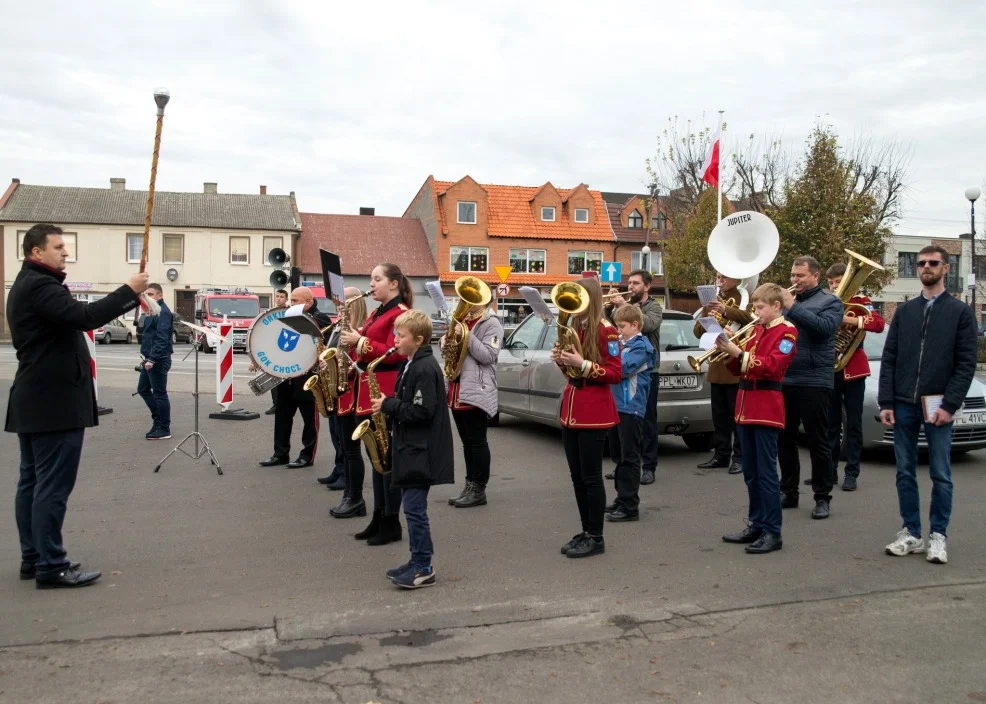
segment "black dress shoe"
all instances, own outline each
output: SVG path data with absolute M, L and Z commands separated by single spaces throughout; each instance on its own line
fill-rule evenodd
M 277 412 L 275 406 L 272 406 L 265 411 L 265 415 L 273 415 Z
M 604 514 L 605 520 L 612 522 L 624 522 L 639 521 L 639 511 L 632 511 L 621 505 L 614 510 Z
M 735 544 L 747 544 L 754 543 L 760 539 L 764 534 L 762 530 L 754 527 L 748 524 L 743 530 L 737 533 L 728 534 L 721 536 L 724 542 Z
M 36 579 L 36 589 L 72 588 L 85 586 L 93 583 L 101 577 L 101 572 L 82 572 L 78 570 L 67 569 L 50 576 L 40 577 Z
M 824 500 L 818 500 L 811 514 L 812 519 L 825 519 L 829 517 L 830 513 L 830 509 L 829 502 Z
M 565 555 L 568 551 L 572 549 L 585 537 L 585 532 L 574 535 L 572 539 L 562 546 L 561 550 L 561 554 Z
M 278 456 L 274 455 L 267 459 L 259 462 L 259 466 L 266 467 L 288 464 L 289 462 L 289 457 Z
M 713 457 L 706 461 L 698 464 L 696 468 L 708 469 L 728 467 L 730 463 L 728 456 L 717 455 L 713 455 Z
M 345 477 L 340 475 L 335 481 L 331 483 L 326 485 L 326 488 L 332 491 L 340 491 L 345 489 Z
M 317 478 L 317 482 L 323 485 L 327 485 L 335 483 L 340 477 L 344 477 L 344 473 L 334 469 L 330 474 L 323 477 Z
M 621 505 L 615 501 L 614 502 L 605 506 L 604 511 L 605 513 L 609 513 L 614 511 Z
M 584 534 L 579 542 L 565 553 L 566 557 L 575 559 L 580 558 L 587 557 L 605 552 L 605 544 L 604 540 L 601 536 L 597 537 L 591 536 Z
M 781 509 L 798 508 L 799 502 L 798 495 L 793 495 L 783 494 L 781 501 Z
M 855 476 L 846 475 L 844 479 L 841 487 L 843 491 L 853 491 L 857 490 L 857 481 Z
M 655 483 L 655 475 L 653 471 L 643 471 L 640 481 L 640 485 L 649 485 Z
M 287 467 L 292 469 L 308 467 L 313 465 L 313 461 L 299 457 L 295 460 L 288 463 Z
M 782 549 L 783 543 L 781 538 L 768 532 L 763 532 L 762 536 L 755 542 L 747 546 L 745 549 L 747 553 L 756 554 L 762 554 Z
M 36 565 L 32 563 L 22 562 L 20 569 L 20 579 L 23 580 L 36 579 Z M 82 564 L 77 562 L 72 562 L 69 566 L 69 571 L 78 571 Z
M 346 497 L 342 504 L 334 509 L 330 510 L 330 514 L 335 518 L 345 519 L 346 518 L 361 517 L 365 516 L 367 511 L 365 503 L 361 497 L 355 499 L 352 497 Z
M 734 460 L 729 464 L 728 474 L 732 475 L 739 474 L 743 473 L 742 465 L 740 460 Z

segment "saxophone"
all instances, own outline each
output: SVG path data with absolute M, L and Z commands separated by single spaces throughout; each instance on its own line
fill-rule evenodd
M 335 370 L 336 377 L 334 385 L 334 397 L 342 396 L 349 390 L 349 377 L 352 365 L 352 361 L 349 355 L 350 348 L 345 346 L 340 342 L 337 348 L 332 348 L 332 354 L 327 357 L 326 361 L 335 360 Z M 352 328 L 349 313 L 349 304 L 369 295 L 372 291 L 366 291 L 345 299 L 340 311 L 338 321 L 340 332 L 352 332 Z
M 382 411 L 372 414 L 370 418 L 361 422 L 352 435 L 352 441 L 358 441 L 361 437 L 366 446 L 371 463 L 375 471 L 381 474 L 390 474 L 390 468 L 388 460 L 388 453 L 390 441 L 386 416 Z M 376 367 L 387 357 L 395 352 L 397 348 L 393 346 L 381 356 L 373 360 L 367 365 L 366 372 L 370 396 L 375 399 L 382 396 L 375 374 Z
M 332 393 L 336 384 L 334 375 L 337 371 L 336 364 L 329 363 L 324 371 L 318 365 L 316 373 L 308 378 L 303 387 L 305 391 L 310 391 L 314 396 L 318 411 L 322 417 L 328 417 L 335 409 L 335 397 Z M 329 348 L 319 339 L 317 346 L 318 359 L 329 362 L 335 352 L 335 348 Z M 331 325 L 322 330 L 322 335 L 331 328 Z

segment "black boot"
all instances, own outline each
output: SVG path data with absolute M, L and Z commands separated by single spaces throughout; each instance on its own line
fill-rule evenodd
M 467 494 L 472 484 L 471 480 L 466 480 L 462 490 L 457 497 L 450 497 L 448 500 L 448 505 L 455 506 L 457 502 L 464 498 Z
M 346 498 L 342 504 L 331 514 L 333 517 L 343 519 L 343 518 L 362 517 L 366 515 L 367 510 L 366 505 L 361 496 L 352 496 Z
M 335 516 L 336 514 L 343 506 L 348 500 L 349 494 L 348 490 L 345 490 L 342 496 L 340 503 L 330 509 L 329 512 L 331 516 Z
M 724 455 L 714 454 L 710 459 L 704 462 L 697 464 L 697 468 L 707 469 L 718 468 L 724 468 L 729 466 L 729 457 Z
M 371 521 L 365 529 L 355 534 L 354 538 L 358 540 L 365 540 L 376 536 L 380 529 L 382 515 L 382 511 L 374 511 Z
M 402 540 L 402 529 L 398 515 L 383 515 L 381 521 L 380 528 L 376 534 L 367 540 L 367 544 L 373 546 L 385 545 L 392 542 L 398 542 Z
M 480 506 L 488 504 L 485 492 L 485 487 L 474 482 L 469 482 L 469 488 L 463 494 L 454 504 L 455 507 L 462 508 L 466 508 Z

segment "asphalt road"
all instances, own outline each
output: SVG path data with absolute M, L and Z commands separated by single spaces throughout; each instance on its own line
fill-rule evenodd
M 69 505 L 65 536 L 71 557 L 105 573 L 99 584 L 79 591 L 38 591 L 15 575 L 19 554 L 12 508 L 18 453 L 15 436 L 0 436 L 9 499 L 1 508 L 0 701 L 141 701 L 564 702 L 613 698 L 624 701 L 889 702 L 986 701 L 986 670 L 982 666 L 982 633 L 986 631 L 986 558 L 979 541 L 986 514 L 986 452 L 970 453 L 954 461 L 955 500 L 947 566 L 933 566 L 918 556 L 890 559 L 882 551 L 898 528 L 892 456 L 866 456 L 858 493 L 836 492 L 829 521 L 811 521 L 809 496 L 784 516 L 784 551 L 756 558 L 720 541 L 721 533 L 741 528 L 747 496 L 741 478 L 694 468 L 700 459 L 675 438 L 662 440 L 658 482 L 642 489 L 642 521 L 607 527 L 607 554 L 580 562 L 564 558 L 557 550 L 579 527 L 558 432 L 509 419 L 489 434 L 495 459 L 487 507 L 466 511 L 445 505 L 453 487 L 435 488 L 430 503 L 439 586 L 401 593 L 382 576 L 384 570 L 407 560 L 407 541 L 374 549 L 351 539 L 365 519 L 339 521 L 326 514 L 338 498 L 313 481 L 330 468 L 332 449 L 325 430 L 315 469 L 258 468 L 270 451 L 272 418 L 243 422 L 203 419 L 201 428 L 219 457 L 226 475 L 218 477 L 206 459 L 172 458 L 158 475 L 151 470 L 191 428 L 192 361 L 175 361 L 171 378 L 174 440 L 154 443 L 142 439 L 149 420 L 135 388 L 136 347 L 97 348 L 102 403 L 115 409 L 88 433 L 78 484 Z M 236 361 L 237 405 L 262 412 L 269 400 L 246 393 L 246 361 Z M 202 356 L 203 412 L 214 411 L 214 358 Z M 14 367 L 11 349 L 0 347 L 0 398 L 5 402 Z M 925 508 L 930 487 L 925 473 L 921 484 Z

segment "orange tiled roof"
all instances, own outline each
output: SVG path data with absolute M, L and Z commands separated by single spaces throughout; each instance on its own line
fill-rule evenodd
M 488 232 L 489 236 L 599 241 L 615 241 L 605 203 L 599 191 L 587 190 L 593 201 L 593 223 L 575 223 L 569 220 L 565 207 L 557 209 L 555 222 L 545 222 L 536 217 L 530 201 L 543 187 L 514 186 L 479 184 L 487 192 L 489 217 Z M 435 193 L 439 201 L 455 182 L 435 181 Z M 443 207 L 438 209 L 443 234 L 448 234 Z M 575 189 L 556 189 L 564 202 Z
M 578 275 L 533 274 L 511 273 L 506 283 L 512 287 L 523 285 L 536 285 L 543 286 L 548 285 L 552 286 L 563 281 L 576 281 L 582 277 Z M 439 275 L 439 280 L 445 283 L 450 283 L 465 275 L 473 276 L 493 286 L 500 283 L 499 276 L 494 272 L 485 273 L 479 272 L 444 272 Z

